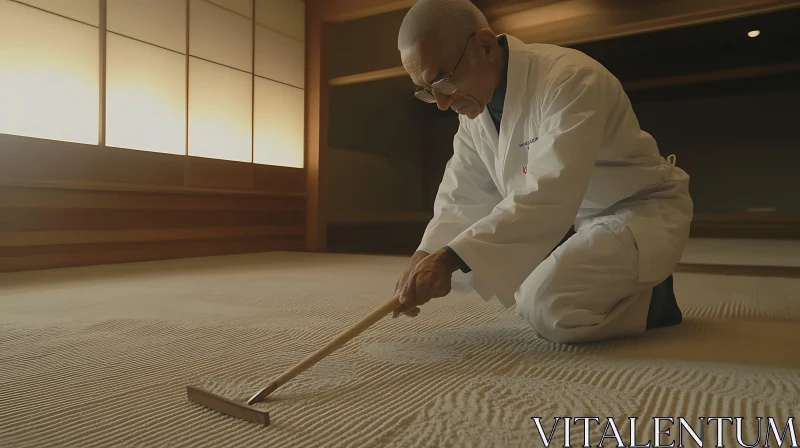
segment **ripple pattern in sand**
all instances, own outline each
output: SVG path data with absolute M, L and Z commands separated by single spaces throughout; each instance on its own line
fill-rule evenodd
M 185 385 L 196 384 L 241 401 L 387 299 L 405 258 L 276 253 L 215 259 L 79 269 L 66 273 L 29 273 L 0 277 L 15 286 L 0 293 L 0 446 L 35 447 L 177 446 L 182 447 L 266 446 L 275 447 L 541 446 L 531 416 L 541 416 L 544 423 L 556 416 L 612 416 L 625 423 L 627 417 L 682 416 L 736 415 L 748 418 L 771 415 L 780 418 L 800 415 L 800 369 L 795 366 L 796 357 L 762 356 L 765 341 L 780 339 L 785 347 L 800 347 L 800 280 L 738 278 L 722 283 L 716 276 L 676 275 L 677 294 L 687 317 L 685 325 L 637 338 L 595 344 L 557 345 L 541 338 L 513 312 L 472 295 L 453 295 L 430 302 L 417 319 L 386 319 L 278 390 L 262 407 L 271 413 L 272 425 L 264 429 L 211 412 L 185 400 Z M 709 357 L 702 350 L 728 348 L 735 342 L 737 350 Z M 572 446 L 582 446 L 582 433 L 572 432 Z M 729 329 L 740 329 L 750 337 L 731 342 L 741 334 Z M 639 431 L 653 433 L 646 422 Z M 756 440 L 749 428 L 745 440 Z

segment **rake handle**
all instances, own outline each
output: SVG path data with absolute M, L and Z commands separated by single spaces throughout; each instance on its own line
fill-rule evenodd
M 318 350 L 275 379 L 264 388 L 259 391 L 248 400 L 247 404 L 251 404 L 259 402 L 279 387 L 306 370 L 342 346 L 394 310 L 400 305 L 399 299 L 399 295 L 397 295 L 350 327 Z

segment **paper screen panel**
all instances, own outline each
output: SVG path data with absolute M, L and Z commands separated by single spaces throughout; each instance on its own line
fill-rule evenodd
M 256 22 L 264 26 L 300 41 L 305 41 L 305 3 L 301 0 L 256 0 Z
M 99 37 L 97 28 L 6 0 L 0 0 L 0 133 L 98 145 L 99 135 Z
M 303 88 L 305 75 L 304 43 L 293 39 L 261 26 L 256 25 L 256 34 L 255 74 L 267 78 Z
M 107 109 L 106 145 L 117 147 L 175 154 L 186 154 L 186 77 L 185 56 L 168 50 L 109 33 L 107 37 L 107 89 L 106 93 Z
M 206 0 L 210 2 L 247 17 L 252 19 L 253 0 Z
M 89 24 L 99 27 L 99 8 L 100 0 L 19 0 L 23 3 Z
M 252 161 L 252 75 L 216 64 L 190 57 L 189 90 L 189 155 L 210 158 L 248 162 Z
M 211 61 L 249 72 L 252 72 L 252 29 L 253 21 L 204 0 L 192 0 L 190 10 L 190 54 Z
M 300 168 L 304 166 L 304 90 L 288 86 L 268 80 L 255 77 L 255 106 L 254 121 L 255 125 L 254 140 L 254 163 Z
M 186 51 L 186 0 L 107 0 L 107 30 L 183 53 Z

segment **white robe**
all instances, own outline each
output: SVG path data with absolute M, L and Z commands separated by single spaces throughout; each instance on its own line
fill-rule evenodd
M 644 283 L 658 282 L 670 275 L 679 261 L 689 233 L 694 205 L 688 193 L 689 175 L 662 156 L 653 137 L 641 129 L 620 82 L 598 62 L 575 50 L 544 44 L 526 44 L 508 35 L 509 49 L 507 89 L 499 136 L 487 109 L 473 121 L 461 115 L 459 128 L 454 138 L 454 154 L 448 163 L 434 203 L 434 215 L 425 232 L 418 249 L 432 253 L 449 244 L 471 269 L 470 274 L 454 273 L 453 290 L 464 292 L 474 290 L 486 300 L 496 297 L 507 309 L 514 305 L 521 285 L 561 240 L 572 224 L 577 231 L 609 218 L 623 220 L 632 232 L 638 252 L 639 280 Z

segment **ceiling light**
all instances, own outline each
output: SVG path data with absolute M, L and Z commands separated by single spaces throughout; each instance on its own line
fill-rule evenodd
M 753 30 L 749 32 L 748 31 L 748 36 L 752 38 L 754 38 L 760 35 L 760 31 L 758 30 Z

